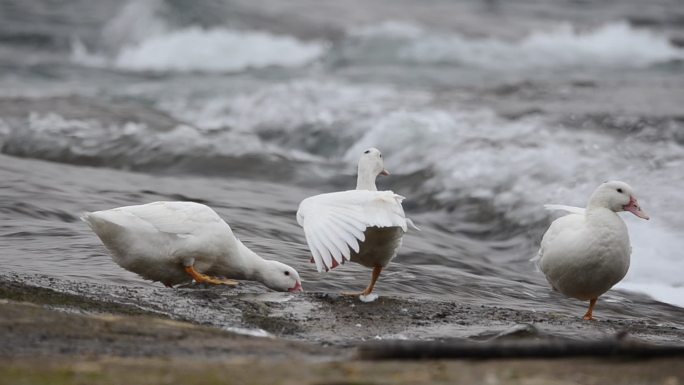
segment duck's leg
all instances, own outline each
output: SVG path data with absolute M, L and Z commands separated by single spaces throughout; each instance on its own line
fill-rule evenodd
M 206 283 L 216 285 L 222 285 L 235 286 L 239 284 L 237 281 L 221 278 L 208 276 L 199 272 L 192 266 L 185 266 L 184 268 L 187 274 L 191 276 L 197 283 Z
M 371 280 L 369 284 L 366 289 L 360 292 L 345 292 L 341 293 L 342 295 L 357 296 L 361 295 L 366 296 L 370 294 L 373 290 L 376 283 L 382 271 L 383 267 L 378 265 L 373 268 Z
M 594 307 L 597 301 L 597 298 L 593 298 L 595 299 L 591 299 L 590 302 L 589 307 L 586 313 L 583 317 L 584 320 L 595 320 L 592 315 Z
M 373 270 L 372 275 L 371 281 L 366 289 L 364 290 L 363 295 L 368 295 L 372 292 L 377 281 L 382 271 L 382 266 L 375 266 Z

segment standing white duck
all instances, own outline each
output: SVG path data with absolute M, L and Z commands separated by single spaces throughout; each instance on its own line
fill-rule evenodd
M 370 295 L 382 271 L 396 255 L 404 234 L 407 230 L 407 224 L 414 226 L 410 219 L 406 218 L 401 203 L 404 198 L 390 191 L 377 191 L 375 180 L 378 175 L 389 175 L 389 171 L 385 170 L 381 152 L 375 148 L 370 148 L 361 155 L 358 165 L 357 185 L 355 190 L 322 194 L 307 198 L 301 202 L 297 214 L 297 221 L 302 226 L 318 272 L 330 270 L 350 260 L 373 270 L 371 280 L 366 289 L 358 293 L 342 293 L 349 295 L 360 295 L 366 297 Z
M 627 228 L 624 222 L 616 213 L 622 211 L 628 211 L 643 219 L 650 219 L 641 209 L 631 187 L 626 183 L 618 181 L 609 181 L 600 185 L 591 196 L 586 209 L 560 205 L 544 205 L 548 210 L 564 210 L 571 214 L 556 219 L 544 234 L 538 254 L 533 260 L 545 275 L 552 288 L 570 297 L 590 301 L 588 310 L 582 319 L 592 320 L 594 307 L 599 296 L 606 292 L 626 275 L 630 264 L 631 247 Z
M 301 281 L 296 270 L 278 261 L 265 260 L 252 251 L 236 238 L 228 224 L 213 210 L 205 205 L 192 202 L 155 202 L 149 204 L 123 207 L 83 214 L 82 218 L 98 236 L 113 255 L 113 260 L 122 267 L 152 281 L 159 281 L 169 287 L 194 280 L 199 283 L 220 284 L 235 286 L 238 282 L 224 278 L 255 280 L 274 290 L 296 292 L 302 290 Z

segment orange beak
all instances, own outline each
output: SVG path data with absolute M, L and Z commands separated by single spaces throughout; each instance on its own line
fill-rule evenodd
M 389 171 L 385 169 L 383 169 L 379 174 L 379 175 L 388 176 L 390 175 Z

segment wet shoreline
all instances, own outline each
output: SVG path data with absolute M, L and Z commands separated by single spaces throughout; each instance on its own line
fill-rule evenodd
M 683 339 L 684 330 L 671 324 L 660 325 L 649 321 L 608 319 L 590 323 L 569 315 L 508 309 L 500 307 L 463 305 L 452 302 L 392 296 L 368 303 L 334 294 L 308 293 L 296 296 L 279 293 L 227 293 L 219 288 L 191 287 L 179 290 L 178 297 L 194 296 L 197 314 L 216 306 L 240 314 L 232 321 L 237 325 L 249 326 L 251 331 L 218 326 L 200 318 L 184 320 L 183 314 L 170 312 L 144 298 L 113 296 L 99 301 L 75 293 L 79 290 L 58 279 L 51 280 L 58 290 L 24 282 L 25 278 L 13 274 L 0 276 L 0 364 L 0 384 L 20 378 L 27 383 L 81 383 L 116 379 L 133 383 L 143 383 L 164 373 L 169 378 L 186 383 L 214 381 L 225 383 L 224 373 L 241 368 L 241 383 L 272 379 L 270 383 L 318 383 L 340 379 L 341 383 L 385 383 L 392 372 L 392 383 L 449 383 L 485 373 L 511 384 L 541 377 L 547 383 L 565 383 L 577 380 L 570 368 L 582 370 L 587 379 L 606 379 L 606 371 L 620 370 L 620 381 L 641 380 L 645 383 L 666 383 L 683 375 L 677 356 L 654 359 L 610 358 L 587 360 L 578 358 L 469 361 L 458 360 L 438 361 L 423 360 L 366 362 L 363 354 L 373 344 L 403 344 L 419 338 L 426 343 L 464 343 L 482 347 L 520 343 L 549 344 L 603 340 L 617 334 L 626 334 L 635 340 L 668 345 Z M 121 286 L 101 285 L 102 290 L 120 294 Z M 300 369 L 299 376 L 292 376 L 293 365 Z M 540 370 L 540 365 L 556 370 Z M 265 333 L 258 337 L 257 327 Z
M 249 286 L 241 290 L 191 285 L 178 289 L 150 288 L 78 283 L 56 279 L 26 281 L 28 276 L 12 274 L 0 277 L 0 298 L 11 301 L 33 303 L 47 309 L 76 314 L 110 314 L 129 317 L 154 317 L 189 323 L 244 335 L 261 336 L 340 347 L 351 347 L 367 341 L 398 340 L 429 340 L 460 339 L 475 341 L 491 341 L 510 338 L 585 340 L 605 338 L 623 333 L 640 340 L 660 344 L 684 339 L 684 329 L 676 321 L 641 319 L 630 317 L 609 316 L 601 312 L 597 322 L 581 321 L 581 315 L 550 311 L 535 311 L 497 306 L 464 304 L 455 300 L 399 296 L 382 296 L 372 303 L 365 303 L 355 298 L 332 293 L 311 292 L 293 295 L 288 293 L 256 292 Z

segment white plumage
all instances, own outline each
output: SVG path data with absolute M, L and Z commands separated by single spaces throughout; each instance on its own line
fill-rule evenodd
M 564 205 L 552 204 L 545 204 L 544 207 L 546 210 L 555 211 L 553 210 L 561 211 L 565 211 L 569 213 L 577 214 L 581 214 L 582 215 L 585 213 L 586 209 L 582 208 Z
M 308 198 L 301 202 L 297 215 L 298 223 L 303 227 L 308 244 L 319 272 L 327 271 L 346 261 L 352 260 L 352 256 L 361 256 L 361 246 L 366 240 L 366 232 L 368 228 L 392 228 L 401 230 L 396 245 L 390 245 L 392 250 L 377 256 L 377 263 L 363 263 L 367 260 L 361 259 L 355 261 L 372 268 L 376 264 L 386 266 L 396 253 L 401 241 L 401 236 L 407 230 L 407 226 L 411 221 L 405 217 L 401 202 L 405 198 L 390 191 L 380 191 L 352 190 L 318 195 Z
M 272 289 L 284 291 L 302 287 L 297 272 L 289 266 L 276 261 L 265 260 L 253 252 L 235 237 L 229 225 L 213 210 L 205 205 L 192 202 L 155 202 L 148 204 L 123 207 L 83 214 L 82 218 L 98 236 L 110 251 L 115 262 L 124 268 L 150 280 L 159 281 L 168 286 L 189 282 L 193 279 L 211 283 L 236 284 L 232 281 L 212 279 L 208 275 L 237 279 L 259 280 Z M 187 270 L 193 268 L 197 276 Z
M 371 293 L 381 271 L 396 255 L 408 226 L 413 224 L 410 219 L 406 218 L 401 202 L 405 198 L 390 191 L 377 191 L 375 180 L 378 175 L 388 175 L 382 160 L 382 155 L 379 150 L 373 148 L 366 150 L 359 161 L 356 190 L 322 194 L 307 198 L 302 201 L 297 212 L 297 221 L 302 226 L 318 272 L 328 271 L 348 261 L 352 261 L 373 269 L 372 280 L 365 290 L 357 294 L 367 295 Z
M 570 297 L 590 301 L 590 306 L 584 319 L 593 319 L 592 312 L 597 299 L 622 279 L 629 269 L 631 248 L 627 227 L 622 219 L 616 213 L 620 211 L 629 211 L 642 218 L 648 219 L 647 215 L 641 210 L 630 186 L 623 182 L 614 181 L 601 184 L 593 194 L 586 209 L 561 205 L 545 205 L 546 209 L 566 211 L 570 213 L 555 220 L 543 236 L 538 254 L 533 260 L 545 275 L 547 280 L 554 289 Z

